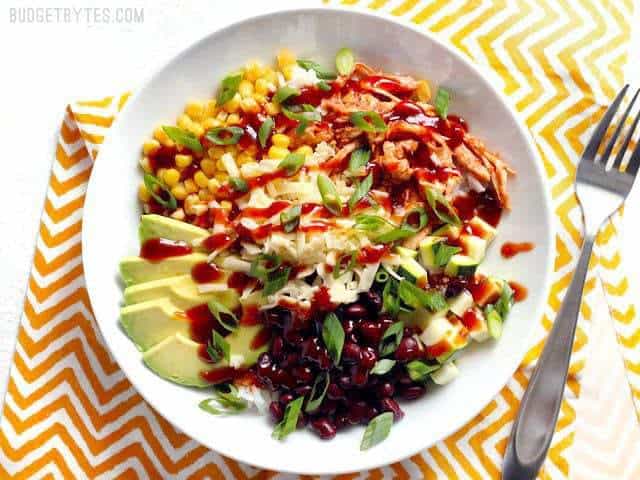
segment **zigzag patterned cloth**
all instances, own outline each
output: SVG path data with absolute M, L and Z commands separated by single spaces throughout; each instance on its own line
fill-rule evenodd
M 91 168 L 105 135 L 127 96 L 72 104 L 67 110 L 61 129 L 43 215 L 0 427 L 0 477 L 5 478 L 285 478 L 276 472 L 264 472 L 219 456 L 174 429 L 142 400 L 113 361 L 101 338 L 91 310 L 83 278 L 80 238 L 84 195 Z M 343 0 L 343 4 L 386 11 L 433 32 L 490 71 L 496 84 L 508 95 L 533 134 L 549 178 L 558 225 L 555 273 L 547 307 L 537 330 L 535 342 L 517 373 L 500 393 L 472 422 L 450 437 L 418 455 L 388 467 L 340 478 L 498 478 L 510 427 L 537 356 L 566 289 L 580 243 L 580 215 L 572 187 L 575 166 L 592 126 L 622 82 L 632 15 L 632 1 L 564 0 L 560 1 L 490 0 L 366 0 Z M 617 217 L 600 233 L 583 304 L 565 398 L 550 453 L 539 478 L 562 479 L 569 478 L 569 452 L 574 438 L 576 401 L 580 393 L 590 321 L 595 303 L 602 302 L 594 271 L 600 274 L 618 336 L 636 406 L 640 409 L 640 320 L 626 295 L 629 284 L 620 269 L 621 259 L 615 242 Z

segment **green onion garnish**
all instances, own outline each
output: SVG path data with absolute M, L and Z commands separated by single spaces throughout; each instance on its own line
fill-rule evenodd
M 355 65 L 355 58 L 353 52 L 348 48 L 342 48 L 337 52 L 335 61 L 337 70 L 341 75 L 349 75 L 353 72 Z
M 376 362 L 374 366 L 369 373 L 376 375 L 383 375 L 389 372 L 395 365 L 397 361 L 390 359 L 381 359 Z
M 198 138 L 192 133 L 173 126 L 163 126 L 162 129 L 167 135 L 172 140 L 177 144 L 184 146 L 195 152 L 199 153 L 203 151 L 203 148 Z
M 359 111 L 351 113 L 350 118 L 353 125 L 362 130 L 368 132 L 386 132 L 387 127 L 380 115 L 373 111 Z
M 357 252 L 354 251 L 342 257 L 337 261 L 332 274 L 334 279 L 336 279 L 348 272 L 352 270 L 355 266 L 357 262 Z M 344 259 L 350 259 L 345 266 L 344 264 Z
M 430 374 L 434 372 L 440 368 L 440 364 L 431 365 L 419 360 L 414 360 L 406 364 L 406 369 L 412 381 L 423 383 L 430 379 Z
M 295 153 L 289 153 L 278 165 L 278 169 L 284 169 L 289 177 L 297 173 L 304 164 L 305 160 L 305 156 L 303 154 Z
M 339 365 L 344 343 L 345 333 L 341 323 L 335 313 L 331 312 L 326 315 L 323 323 L 322 332 L 322 339 L 335 365 Z
M 319 408 L 323 401 L 327 392 L 329 385 L 330 381 L 329 372 L 319 373 L 315 380 L 308 400 L 305 409 L 306 412 L 311 413 L 315 411 Z
M 448 263 L 452 256 L 460 252 L 462 248 L 455 246 L 448 245 L 442 241 L 434 244 L 432 248 L 434 255 L 434 263 L 436 267 L 443 267 Z
M 274 121 L 271 117 L 267 117 L 262 123 L 260 127 L 258 132 L 258 136 L 259 142 L 262 148 L 265 148 L 269 137 L 270 136 L 274 126 Z
M 230 384 L 224 384 L 212 387 L 214 396 L 201 401 L 198 406 L 204 411 L 210 414 L 214 415 L 235 414 L 243 411 L 248 408 L 248 402 L 239 396 L 237 387 Z M 223 388 L 228 389 L 228 391 L 224 391 Z
M 442 222 L 456 226 L 461 226 L 461 221 L 453 207 L 441 192 L 427 185 L 424 188 L 425 196 L 428 204 L 434 213 Z
M 349 211 L 353 211 L 357 203 L 367 195 L 372 186 L 373 182 L 373 176 L 371 172 L 363 181 L 358 183 L 355 188 L 351 196 L 348 201 Z
M 300 220 L 301 210 L 300 205 L 295 205 L 280 214 L 280 219 L 283 229 L 285 233 L 290 233 L 297 229 Z
M 220 335 L 216 330 L 212 330 L 212 338 L 207 345 L 207 352 L 213 362 L 218 362 L 224 359 L 225 361 L 229 362 L 230 356 L 230 346 L 226 339 Z
M 282 264 L 282 259 L 277 254 L 260 253 L 253 261 L 250 268 L 249 276 L 264 281 L 270 273 L 275 272 Z
M 443 295 L 438 290 L 430 290 L 426 291 L 410 282 L 404 279 L 400 281 L 398 288 L 398 295 L 403 302 L 409 306 L 414 308 L 418 308 L 422 307 L 430 310 L 434 312 L 445 309 L 447 307 L 447 303 Z
M 390 276 L 388 272 L 384 269 L 383 268 L 379 269 L 375 276 L 375 281 L 378 283 L 385 283 L 389 280 Z
M 287 118 L 301 122 L 305 121 L 308 122 L 318 122 L 321 118 L 320 112 L 316 111 L 314 107 L 308 104 L 304 104 L 299 106 L 300 105 L 284 106 L 282 108 L 282 112 Z
M 298 59 L 297 64 L 302 68 L 306 70 L 315 70 L 317 78 L 324 80 L 333 80 L 336 78 L 336 74 L 332 72 L 326 70 L 317 63 L 311 60 L 303 59 Z
M 323 91 L 331 91 L 331 87 L 326 81 L 322 80 L 316 84 L 316 87 Z
M 384 412 L 371 420 L 366 428 L 361 442 L 360 449 L 362 451 L 366 450 L 378 444 L 388 437 L 392 426 L 394 417 L 392 412 Z
M 387 328 L 380 341 L 378 349 L 381 357 L 384 357 L 391 354 L 396 351 L 402 339 L 404 327 L 404 321 L 398 321 Z
M 274 101 L 280 104 L 284 103 L 292 97 L 300 95 L 300 91 L 296 88 L 284 85 L 278 89 L 273 97 L 273 101 Z
M 158 204 L 170 210 L 175 210 L 177 207 L 177 201 L 166 185 L 154 176 L 148 173 L 144 173 L 143 179 L 146 189 Z M 169 198 L 164 198 L 155 191 L 156 186 Z
M 437 91 L 434 103 L 435 108 L 437 112 L 441 118 L 446 119 L 448 114 L 450 99 L 451 96 L 449 91 L 441 87 Z
M 299 416 L 300 415 L 304 399 L 304 396 L 301 396 L 287 404 L 282 421 L 277 424 L 271 436 L 277 440 L 281 440 L 291 433 L 296 430 Z
M 242 193 L 244 193 L 248 192 L 249 188 L 248 183 L 243 179 L 239 177 L 230 177 L 229 179 L 229 183 L 235 191 Z
M 506 318 L 514 302 L 514 292 L 510 285 L 505 281 L 503 285 L 502 291 L 499 300 L 495 304 L 495 308 L 502 318 Z
M 287 265 L 280 268 L 274 272 L 268 275 L 268 277 L 263 281 L 264 285 L 262 295 L 266 297 L 275 293 L 282 289 L 286 284 L 292 271 L 291 267 Z
M 238 90 L 239 85 L 242 79 L 242 73 L 234 73 L 224 78 L 221 83 L 221 88 L 218 94 L 217 99 L 217 105 L 221 107 L 230 100 L 234 97 Z
M 334 184 L 326 175 L 318 175 L 317 182 L 318 188 L 321 195 L 324 206 L 332 213 L 335 215 L 340 215 L 342 211 L 342 203 Z
M 221 326 L 230 331 L 232 331 L 238 328 L 238 319 L 236 315 L 223 304 L 219 302 L 212 298 L 207 304 L 209 310 L 214 317 Z M 230 317 L 232 321 L 230 322 L 226 319 Z
M 208 140 L 217 145 L 232 145 L 237 144 L 245 132 L 242 128 L 235 126 L 230 127 L 219 127 L 211 129 L 206 132 L 205 136 Z
M 370 158 L 371 151 L 367 148 L 360 148 L 351 153 L 348 168 L 349 171 L 354 174 L 359 172 L 361 168 L 366 166 Z
M 392 224 L 381 216 L 366 214 L 358 214 L 355 218 L 354 228 L 359 230 L 368 231 L 376 231 L 382 228 L 394 224 Z

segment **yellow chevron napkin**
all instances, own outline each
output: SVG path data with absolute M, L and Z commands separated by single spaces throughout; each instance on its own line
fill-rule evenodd
M 101 338 L 91 310 L 83 278 L 80 238 L 84 194 L 94 159 L 111 123 L 126 100 L 126 96 L 72 104 L 67 110 L 60 132 L 12 367 L 0 425 L 0 478 L 235 478 L 285 478 L 276 472 L 263 472 L 213 453 L 173 428 L 143 401 L 115 364 Z M 343 0 L 344 5 L 385 11 L 437 34 L 490 71 L 496 84 L 508 95 L 534 136 L 550 183 L 558 227 L 555 273 L 547 307 L 536 334 L 536 341 L 511 381 L 483 411 L 461 430 L 426 451 L 388 467 L 341 478 L 498 479 L 502 457 L 518 403 L 568 283 L 580 241 L 580 219 L 571 184 L 576 164 L 590 129 L 621 84 L 632 15 L 632 0 L 540 0 L 536 1 L 514 0 Z M 626 295 L 629 284 L 620 269 L 621 259 L 615 240 L 619 218 L 615 218 L 600 234 L 583 305 L 566 394 L 552 447 L 539 478 L 569 479 L 571 445 L 574 439 L 576 402 L 580 392 L 585 353 L 594 307 L 603 306 L 594 272 L 601 276 L 636 405 L 640 408 L 640 320 Z

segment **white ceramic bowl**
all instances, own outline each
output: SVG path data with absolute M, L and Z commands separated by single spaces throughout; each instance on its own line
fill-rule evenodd
M 325 8 L 280 12 L 243 21 L 208 36 L 174 58 L 139 89 L 120 114 L 102 148 L 92 174 L 84 210 L 83 235 L 83 258 L 87 285 L 95 315 L 106 342 L 123 371 L 145 399 L 171 423 L 201 443 L 222 454 L 250 464 L 274 470 L 316 474 L 331 474 L 368 469 L 403 459 L 431 445 L 459 429 L 485 406 L 507 382 L 528 349 L 528 339 L 540 317 L 546 299 L 552 262 L 552 227 L 550 205 L 542 169 L 529 137 L 510 108 L 480 71 L 449 47 L 425 33 L 376 15 Z M 208 392 L 178 386 L 160 379 L 143 365 L 140 353 L 117 325 L 123 291 L 116 275 L 119 258 L 138 252 L 137 227 L 140 212 L 136 194 L 141 175 L 138 166 L 141 144 L 158 123 L 172 123 L 189 98 L 210 98 L 225 74 L 255 57 L 271 63 L 279 47 L 290 47 L 300 55 L 331 66 L 336 52 L 341 46 L 350 46 L 361 60 L 388 71 L 412 74 L 429 79 L 434 86 L 442 84 L 454 93 L 451 111 L 466 118 L 472 131 L 498 151 L 519 173 L 510 183 L 514 210 L 503 218 L 497 238 L 482 269 L 521 282 L 530 290 L 526 302 L 517 304 L 509 318 L 501 340 L 472 347 L 459 360 L 461 376 L 446 387 L 434 388 L 422 399 L 404 405 L 405 418 L 394 426 L 388 439 L 378 447 L 360 453 L 359 444 L 364 428 L 353 428 L 330 441 L 322 441 L 308 431 L 298 431 L 282 442 L 271 439 L 272 426 L 266 418 L 251 414 L 214 418 L 196 407 L 198 403 Z M 508 261 L 501 259 L 497 250 L 503 241 L 533 241 L 536 250 Z

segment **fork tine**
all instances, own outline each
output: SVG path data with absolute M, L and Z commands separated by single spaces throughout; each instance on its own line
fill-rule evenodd
M 617 141 L 621 131 L 634 104 L 638 95 L 639 91 L 636 91 L 632 99 L 628 105 L 618 123 L 614 132 L 609 141 L 604 153 L 602 155 L 601 160 L 602 164 L 606 166 L 609 160 L 612 151 Z M 624 150 L 620 150 L 619 154 L 622 153 L 624 157 Z M 626 150 L 626 145 L 624 147 Z
M 640 110 L 634 120 L 630 129 L 627 134 L 623 144 L 620 149 L 612 165 L 612 168 L 617 170 L 620 168 L 628 147 L 632 138 L 639 121 L 640 121 Z M 640 92 L 640 88 L 634 96 L 634 101 Z
M 640 164 L 640 142 L 638 142 L 631 157 L 629 161 L 626 169 L 626 173 L 633 175 L 635 177 L 638 171 Z M 640 113 L 638 116 L 640 117 Z
M 628 84 L 623 87 L 607 110 L 605 114 L 600 121 L 596 129 L 588 143 L 581 160 L 588 161 L 594 161 L 599 146 L 617 110 L 629 87 Z

